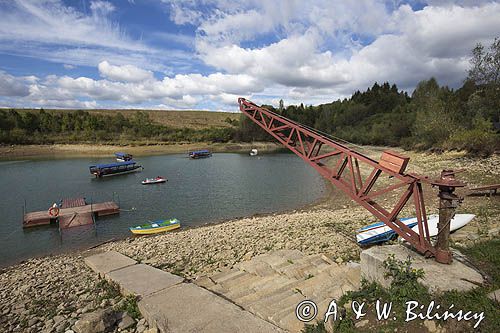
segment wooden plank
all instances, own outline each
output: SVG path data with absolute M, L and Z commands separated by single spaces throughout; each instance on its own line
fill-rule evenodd
M 384 151 L 378 164 L 392 171 L 400 174 L 404 172 L 409 161 L 409 158 L 391 151 Z
M 59 227 L 62 229 L 67 229 L 69 228 L 81 226 L 93 224 L 93 217 L 91 212 L 86 212 L 88 213 L 75 213 L 71 215 L 67 215 L 59 218 Z
M 64 198 L 62 202 L 61 208 L 68 208 L 84 206 L 86 205 L 86 203 L 84 198 Z
M 500 188 L 500 184 L 491 184 L 493 185 L 489 185 L 473 188 L 472 188 L 469 190 L 475 191 L 492 190 Z

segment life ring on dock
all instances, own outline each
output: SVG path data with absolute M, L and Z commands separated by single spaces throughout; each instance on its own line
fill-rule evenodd
M 57 207 L 51 207 L 50 209 L 49 207 L 48 214 L 53 217 L 57 217 L 59 214 L 59 208 Z

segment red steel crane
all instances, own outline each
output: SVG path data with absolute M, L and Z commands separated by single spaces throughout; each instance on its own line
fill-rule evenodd
M 427 217 L 422 188 L 422 182 L 430 182 L 428 178 L 405 172 L 409 158 L 391 151 L 384 151 L 379 162 L 349 148 L 317 130 L 296 122 L 255 104 L 243 98 L 238 99 L 240 111 L 267 132 L 310 165 L 334 185 L 388 226 L 404 239 L 414 246 L 416 250 L 427 257 L 435 256 L 438 262 L 451 262 L 451 256 L 447 249 L 439 249 L 431 244 L 427 223 Z M 418 223 L 418 234 L 399 220 L 398 215 L 404 208 L 411 205 L 414 207 Z M 443 189 L 447 189 L 462 185 L 454 180 L 453 171 L 447 171 L 441 180 L 433 183 Z M 382 195 L 390 193 L 397 196 L 397 202 L 390 207 L 385 207 L 379 202 Z M 392 185 L 381 184 L 381 178 L 384 174 L 392 178 Z M 366 175 L 362 175 L 361 169 L 372 171 Z M 334 163 L 327 163 L 331 159 Z

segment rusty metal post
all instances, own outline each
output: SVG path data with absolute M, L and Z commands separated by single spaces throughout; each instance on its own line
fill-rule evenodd
M 443 170 L 441 173 L 441 177 L 439 180 L 432 182 L 432 185 L 440 187 L 438 197 L 440 198 L 439 209 L 439 216 L 437 240 L 435 245 L 436 249 L 435 259 L 439 262 L 448 264 L 452 262 L 452 256 L 449 247 L 450 223 L 455 214 L 455 210 L 459 204 L 463 199 L 455 194 L 454 192 L 456 188 L 466 186 L 461 182 L 457 181 L 455 178 L 455 172 L 452 170 Z

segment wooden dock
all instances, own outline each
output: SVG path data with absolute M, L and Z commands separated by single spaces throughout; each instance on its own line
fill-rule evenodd
M 48 210 L 26 213 L 23 220 L 23 228 L 27 228 L 59 222 L 59 228 L 62 229 L 86 225 L 93 224 L 95 217 L 110 215 L 119 213 L 119 206 L 114 202 L 107 202 L 92 204 L 87 204 L 84 198 L 76 198 L 72 199 L 63 199 L 58 217 L 53 217 L 49 215 Z

